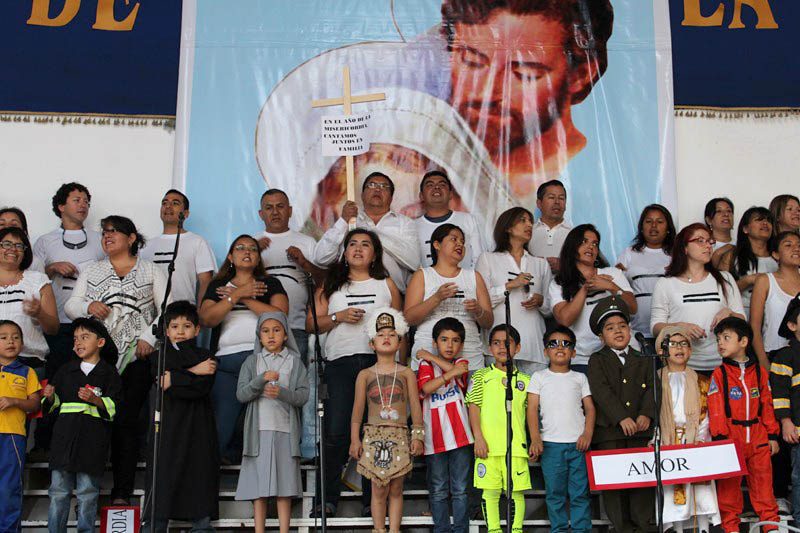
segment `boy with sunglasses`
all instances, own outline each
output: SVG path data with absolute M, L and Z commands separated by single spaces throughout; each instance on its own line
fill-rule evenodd
M 573 532 L 591 532 L 591 502 L 588 483 L 588 474 L 584 455 L 591 443 L 595 418 L 595 410 L 587 378 L 584 374 L 570 370 L 570 362 L 575 356 L 576 336 L 567 326 L 558 325 L 545 333 L 543 338 L 546 356 L 549 361 L 549 367 L 534 373 L 527 389 L 528 395 L 527 418 L 531 439 L 530 454 L 534 459 L 540 458 L 546 487 L 546 503 L 552 531 L 567 531 L 570 525 Z

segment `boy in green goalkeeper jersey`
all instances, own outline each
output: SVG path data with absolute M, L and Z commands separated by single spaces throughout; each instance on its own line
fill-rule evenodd
M 507 365 L 513 365 L 512 359 L 520 350 L 520 335 L 514 327 L 503 324 L 493 327 L 489 337 L 490 350 L 495 360 L 494 364 L 475 372 L 471 378 L 466 398 L 471 428 L 475 438 L 474 452 L 476 457 L 474 473 L 474 486 L 483 491 L 483 511 L 489 533 L 501 532 L 499 503 L 501 491 L 508 491 L 506 463 L 507 448 L 505 407 L 506 397 Z M 512 526 L 514 532 L 522 532 L 525 509 L 524 491 L 531 488 L 528 460 L 528 447 L 526 429 L 527 387 L 531 377 L 513 368 L 512 425 L 513 432 L 511 448 L 512 456 Z

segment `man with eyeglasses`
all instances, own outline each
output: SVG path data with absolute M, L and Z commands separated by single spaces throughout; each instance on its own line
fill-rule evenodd
M 65 314 L 64 305 L 71 295 L 82 266 L 90 262 L 102 259 L 104 255 L 101 244 L 101 236 L 99 232 L 85 228 L 85 222 L 89 214 L 91 195 L 88 189 L 80 183 L 70 182 L 61 185 L 52 198 L 52 211 L 60 220 L 59 227 L 41 236 L 33 245 L 33 253 L 45 267 L 45 273 L 51 278 L 60 325 L 57 335 L 46 335 L 49 352 L 45 362 L 45 377 L 52 377 L 61 366 L 73 358 L 73 334 L 70 320 Z M 52 426 L 49 419 L 45 418 L 35 436 L 36 448 L 33 454 L 33 459 L 38 459 L 40 454 L 49 447 Z
M 195 305 L 198 300 L 198 295 L 203 296 L 217 266 L 212 250 L 207 241 L 199 235 L 184 229 L 180 237 L 178 256 L 175 260 L 175 269 L 173 274 L 171 300 L 176 301 L 186 300 Z M 161 202 L 160 215 L 163 226 L 162 234 L 147 241 L 147 246 L 143 248 L 140 254 L 141 258 L 154 262 L 166 275 L 168 266 L 173 257 L 175 242 L 178 230 L 179 216 L 182 212 L 186 220 L 189 216 L 189 198 L 179 190 L 171 189 L 166 193 Z
M 385 267 L 401 293 L 405 293 L 406 287 L 412 273 L 420 267 L 420 247 L 416 227 L 413 220 L 392 210 L 391 205 L 395 189 L 394 184 L 390 178 L 381 172 L 371 172 L 363 182 L 361 195 L 363 210 L 359 209 L 355 202 L 348 201 L 344 204 L 340 218 L 323 236 L 315 247 L 314 263 L 328 266 L 338 259 L 343 249 L 343 240 L 348 231 L 348 221 L 354 218 L 357 227 L 371 230 L 377 234 L 384 249 L 383 262 Z
M 454 224 L 463 230 L 466 240 L 466 248 L 461 268 L 474 269 L 478 258 L 486 248 L 483 234 L 475 217 L 468 213 L 451 210 L 451 204 L 453 188 L 450 180 L 446 172 L 442 170 L 431 170 L 424 175 L 420 184 L 419 196 L 424 213 L 415 221 L 421 248 L 421 258 L 422 266 L 432 266 L 431 251 L 431 235 L 441 225 L 447 223 Z

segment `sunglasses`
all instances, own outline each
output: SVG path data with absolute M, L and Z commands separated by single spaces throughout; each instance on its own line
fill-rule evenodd
M 569 349 L 574 349 L 576 343 L 572 341 L 568 340 L 556 339 L 550 339 L 545 345 L 546 348 L 551 349 L 561 347 Z

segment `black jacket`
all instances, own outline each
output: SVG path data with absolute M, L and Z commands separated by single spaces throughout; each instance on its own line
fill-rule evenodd
M 772 389 L 773 403 L 775 416 L 780 423 L 782 419 L 790 417 L 795 426 L 800 427 L 800 341 L 792 339 L 788 346 L 781 348 L 770 353 L 771 361 L 769 381 Z
M 54 385 L 55 391 L 53 398 L 44 402 L 45 410 L 60 411 L 54 427 L 49 461 L 51 469 L 100 476 L 104 473 L 111 437 L 112 420 L 119 410 L 122 387 L 121 379 L 115 367 L 101 359 L 88 375 L 84 374 L 80 367 L 81 360 L 71 361 L 62 367 L 48 384 Z M 78 398 L 78 390 L 87 385 L 101 389 L 101 397 L 104 403 L 103 407 L 97 407 Z
M 652 434 L 655 415 L 655 401 L 653 395 L 654 380 L 651 359 L 641 357 L 640 353 L 629 346 L 625 364 L 622 364 L 614 351 L 606 346 L 590 356 L 588 368 L 588 378 L 593 400 L 596 406 L 597 415 L 593 437 L 593 442 L 627 439 L 619 425 L 620 420 L 630 417 L 635 421 L 638 416 L 645 415 L 651 419 L 650 427 L 645 431 L 636 433 L 632 438 L 649 438 Z

